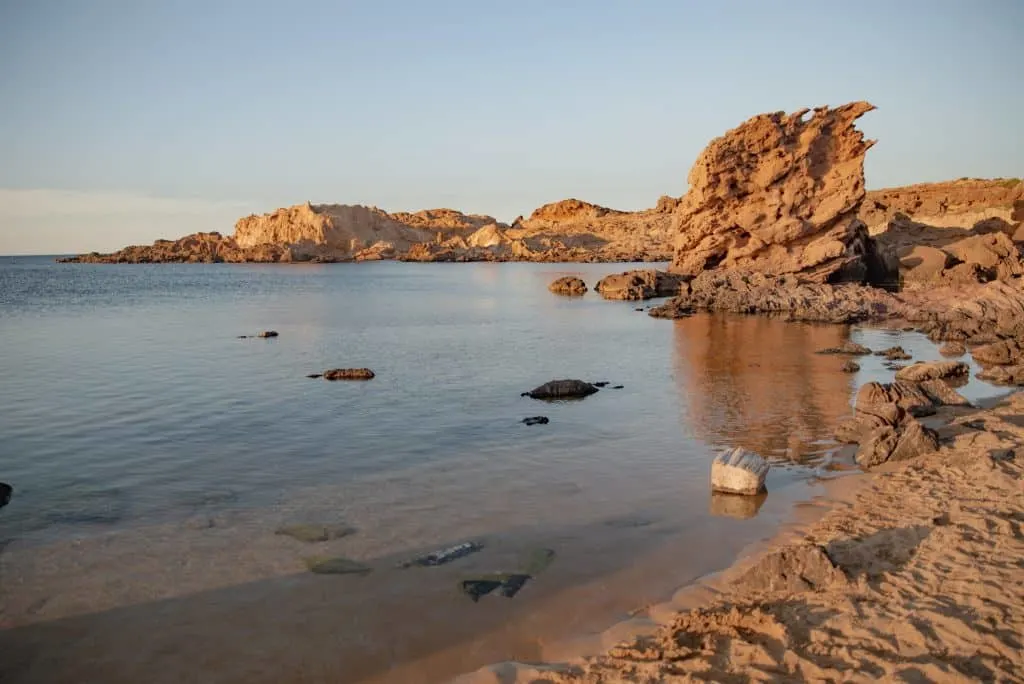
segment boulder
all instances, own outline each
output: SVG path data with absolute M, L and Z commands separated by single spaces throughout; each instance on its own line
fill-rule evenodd
M 560 380 L 554 380 L 539 386 L 521 396 L 528 396 L 535 399 L 566 399 L 583 398 L 599 391 L 593 384 L 575 379 L 564 379 Z
M 679 276 L 661 271 L 647 269 L 637 270 L 607 276 L 599 281 L 595 288 L 603 298 L 611 300 L 644 300 L 657 297 L 666 297 L 678 295 L 682 281 Z
M 756 116 L 711 142 L 697 159 L 688 177 L 689 189 L 672 214 L 678 238 L 671 271 L 692 277 L 710 269 L 745 269 L 773 275 L 799 274 L 802 279 L 815 282 L 881 281 L 895 278 L 894 261 L 876 251 L 876 244 L 856 215 L 864 198 L 864 157 L 875 141 L 866 141 L 854 124 L 859 117 L 875 108 L 867 102 L 856 102 L 833 109 L 824 107 L 787 114 L 780 112 Z
M 977 378 L 999 385 L 1016 386 L 1024 386 L 1024 365 L 1014 365 L 1012 366 L 994 366 L 984 369 L 976 375 Z
M 761 457 L 740 447 L 736 447 L 719 454 L 713 461 L 711 471 L 711 486 L 713 491 L 732 494 L 755 495 L 763 491 L 765 479 L 770 467 L 768 463 Z
M 893 405 L 900 410 L 915 416 L 929 415 L 935 412 L 932 401 L 917 384 L 900 381 L 890 383 L 869 382 L 861 386 L 855 400 L 855 409 L 860 412 L 882 417 L 889 422 L 898 422 L 899 418 L 893 415 Z
M 585 294 L 588 288 L 583 280 L 577 277 L 571 276 L 566 276 L 557 279 L 550 284 L 548 288 L 552 293 L 568 296 L 581 296 Z
M 900 346 L 894 346 L 889 348 L 875 352 L 875 355 L 881 356 L 890 361 L 909 360 L 912 358 L 910 354 L 906 353 L 904 349 Z
M 938 439 L 935 432 L 924 427 L 917 419 L 907 418 L 898 428 L 887 425 L 874 430 L 861 445 L 856 454 L 856 460 L 863 468 L 870 468 L 891 461 L 903 461 L 933 452 L 938 449 Z
M 548 417 L 544 416 L 535 416 L 524 418 L 521 422 L 528 426 L 543 424 L 547 424 L 550 422 Z
M 960 342 L 949 342 L 939 347 L 939 353 L 944 356 L 961 356 L 965 354 L 967 350 L 965 345 Z
M 323 371 L 322 378 L 329 381 L 348 380 L 369 380 L 375 378 L 375 373 L 371 370 L 367 368 L 340 368 Z
M 906 367 L 898 371 L 895 376 L 897 380 L 918 383 L 926 380 L 951 378 L 969 375 L 969 367 L 966 363 L 951 361 L 934 361 L 930 362 L 919 362 Z
M 847 360 L 841 368 L 842 372 L 849 373 L 855 373 L 859 371 L 861 366 L 852 360 Z
M 13 487 L 6 483 L 0 481 L 0 507 L 6 506 L 11 500 L 13 492 Z
M 1011 365 L 1024 362 L 1024 340 L 1009 339 L 973 348 L 972 353 L 974 360 L 983 365 Z
M 936 406 L 959 406 L 968 407 L 972 405 L 971 402 L 951 387 L 945 381 L 939 380 L 927 380 L 920 383 L 920 388 L 931 400 Z
M 951 255 L 939 248 L 925 245 L 913 245 L 899 250 L 899 266 L 901 279 L 906 282 L 915 283 L 933 282 L 939 279 L 947 268 L 954 266 L 957 262 Z M 897 230 L 900 228 L 890 225 L 890 230 Z

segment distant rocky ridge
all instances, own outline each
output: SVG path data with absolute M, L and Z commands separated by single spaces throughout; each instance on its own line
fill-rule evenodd
M 681 277 L 694 277 L 707 270 L 751 270 L 773 276 L 792 274 L 813 282 L 875 282 L 896 278 L 897 261 L 910 264 L 916 257 L 907 257 L 907 221 L 936 228 L 951 227 L 1003 232 L 1011 241 L 1024 239 L 1008 230 L 1024 217 L 1024 184 L 1016 179 L 983 180 L 969 179 L 865 192 L 863 158 L 871 145 L 854 126 L 854 121 L 874 107 L 864 101 L 838 107 L 758 115 L 709 143 L 689 173 L 689 191 L 681 197 L 662 196 L 653 208 L 635 212 L 621 211 L 574 199 L 546 204 L 509 225 L 487 215 L 468 215 L 450 208 L 391 213 L 371 206 L 305 203 L 239 219 L 232 236 L 202 232 L 176 240 L 160 240 L 150 246 L 132 246 L 110 254 L 90 253 L 63 261 L 115 263 L 202 262 L 335 262 L 389 259 L 412 261 L 509 261 L 586 262 L 673 261 L 671 270 Z M 929 266 L 941 258 L 931 251 Z

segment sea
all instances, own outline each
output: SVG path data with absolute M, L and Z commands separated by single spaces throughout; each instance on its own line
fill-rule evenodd
M 604 275 L 653 264 L 422 264 L 387 262 L 311 265 L 100 265 L 56 263 L 54 257 L 1 257 L 0 267 L 0 480 L 14 486 L 13 499 L 0 512 L 0 682 L 435 682 L 503 661 L 547 661 L 613 645 L 618 624 L 644 625 L 645 610 L 779 532 L 800 505 L 822 500 L 828 483 L 858 471 L 831 436 L 862 382 L 892 379 L 880 356 L 862 357 L 858 373 L 840 372 L 845 358 L 814 353 L 851 339 L 877 349 L 900 344 L 918 360 L 939 358 L 934 345 L 918 333 L 705 314 L 670 322 L 646 315 L 653 302 L 604 301 L 592 288 Z M 710 462 L 722 448 L 751 448 L 772 462 L 765 495 L 732 498 L 709 492 Z M 608 384 L 586 399 L 548 403 L 521 395 L 544 382 L 565 378 Z M 592 290 L 576 299 L 553 295 L 546 286 L 563 275 L 580 275 Z M 372 381 L 331 382 L 309 376 L 345 366 L 371 368 Z M 973 400 L 998 396 L 1000 390 L 974 379 L 960 390 Z M 414 562 L 453 546 L 470 552 L 437 566 Z

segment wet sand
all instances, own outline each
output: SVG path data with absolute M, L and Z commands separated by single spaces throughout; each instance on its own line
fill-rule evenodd
M 944 441 L 939 453 L 838 482 L 829 512 L 816 522 L 791 529 L 723 573 L 681 592 L 674 601 L 652 608 L 650 615 L 658 627 L 630 637 L 596 657 L 541 666 L 507 663 L 491 666 L 462 679 L 466 682 L 583 682 L 607 684 L 620 682 L 761 681 L 916 681 L 927 682 L 1024 681 L 1024 481 L 1024 393 L 1015 393 L 986 409 L 944 409 L 928 421 Z M 807 548 L 823 550 L 842 574 L 800 589 L 764 590 L 765 559 Z

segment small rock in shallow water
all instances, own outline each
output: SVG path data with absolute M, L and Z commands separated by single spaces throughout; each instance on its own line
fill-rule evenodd
M 859 356 L 868 355 L 872 353 L 871 349 L 867 347 L 851 341 L 848 341 L 837 347 L 833 347 L 822 349 L 816 352 L 817 354 L 840 355 L 854 355 Z
M 599 388 L 603 388 L 611 384 L 607 381 L 599 381 L 601 382 L 596 382 L 590 383 L 594 386 Z
M 400 564 L 400 567 L 406 568 L 414 566 L 429 567 L 445 564 L 483 549 L 483 544 L 476 542 L 465 542 L 460 544 L 426 554 Z
M 940 347 L 939 353 L 944 356 L 963 356 L 966 352 L 966 348 L 964 344 L 960 342 L 949 342 Z
M 876 356 L 882 356 L 890 361 L 909 360 L 912 358 L 910 354 L 906 353 L 904 349 L 900 346 L 894 346 L 887 349 L 874 352 Z
M 612 386 L 611 389 L 622 389 L 625 387 L 622 385 L 614 385 L 616 386 Z
M 841 370 L 846 373 L 855 373 L 860 370 L 860 366 L 855 362 L 851 360 L 847 360 L 842 367 Z
M 275 530 L 275 534 L 290 537 L 299 541 L 310 543 L 321 542 L 345 537 L 355 533 L 355 528 L 342 525 L 331 526 L 311 524 L 296 524 L 282 527 Z
M 544 416 L 536 416 L 524 418 L 521 422 L 528 426 L 532 425 L 543 424 L 547 424 L 550 422 L 548 417 Z
M 590 383 L 574 379 L 552 380 L 524 394 L 535 399 L 565 399 L 582 398 L 599 391 L 597 387 Z
M 525 585 L 531 578 L 529 574 L 511 573 L 498 573 L 471 578 L 460 582 L 460 588 L 465 593 L 476 603 L 481 597 L 489 594 L 496 590 L 500 589 L 500 593 L 507 598 L 513 598 Z
M 318 556 L 305 558 L 304 560 L 308 569 L 315 574 L 353 574 L 364 575 L 371 572 L 372 568 L 343 557 L 321 557 Z
M 279 333 L 275 331 L 272 330 L 262 331 L 256 335 L 259 338 L 271 338 L 278 337 Z
M 310 379 L 318 379 L 323 377 L 323 373 L 311 373 L 313 374 L 308 374 L 306 377 Z
M 711 485 L 713 491 L 747 495 L 756 495 L 763 490 L 766 476 L 770 468 L 768 463 L 763 458 L 756 454 L 739 447 L 721 452 L 713 461 L 711 471 Z
M 0 482 L 0 507 L 6 506 L 11 500 L 13 491 L 13 487 L 6 483 Z
M 583 280 L 577 277 L 571 276 L 566 276 L 557 279 L 550 284 L 548 288 L 552 293 L 568 296 L 581 296 L 585 294 L 588 288 Z
M 322 375 L 323 379 L 331 381 L 344 380 L 369 380 L 375 378 L 375 373 L 371 370 L 367 368 L 340 368 L 325 371 Z

